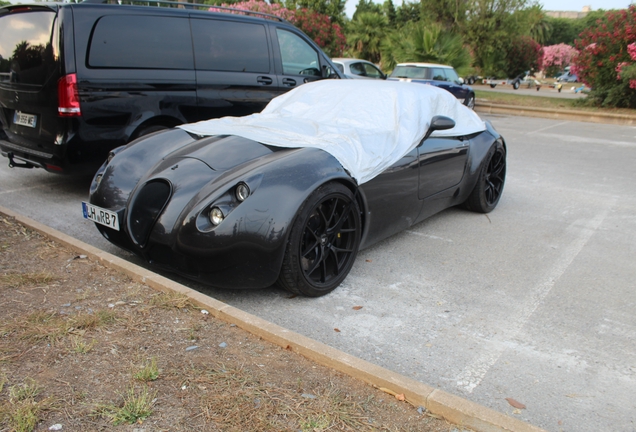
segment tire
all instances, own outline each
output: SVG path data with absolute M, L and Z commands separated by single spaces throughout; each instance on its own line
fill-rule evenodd
M 475 186 L 468 198 L 463 204 L 466 209 L 476 212 L 483 213 L 489 213 L 496 207 L 501 197 L 505 183 L 506 167 L 506 152 L 505 148 L 501 142 L 497 141 L 491 148 L 484 159 L 482 167 Z
M 495 88 L 496 86 L 496 84 L 490 84 L 491 89 L 492 88 Z
M 515 81 L 513 84 L 513 89 L 515 90 L 519 89 L 520 85 L 519 81 Z
M 357 255 L 361 237 L 361 221 L 359 207 L 351 191 L 341 183 L 327 183 L 314 191 L 302 205 L 292 226 L 284 257 L 278 284 L 283 288 L 293 293 L 311 297 L 318 297 L 333 291 L 346 277 L 350 271 Z
M 468 85 L 473 85 L 475 82 L 475 78 L 473 77 L 468 77 L 467 81 Z
M 471 109 L 474 109 L 475 103 L 475 95 L 471 93 L 465 100 L 464 103 L 465 106 Z
M 131 139 L 130 141 L 152 133 L 160 131 L 169 129 L 169 127 L 162 125 L 152 125 L 144 127 L 143 127 L 137 131 Z

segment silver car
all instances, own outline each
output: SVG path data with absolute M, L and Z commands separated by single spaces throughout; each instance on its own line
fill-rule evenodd
M 333 58 L 332 61 L 342 74 L 343 73 L 347 78 L 360 79 L 386 79 L 387 76 L 374 64 L 368 61 L 359 59 L 349 58 Z

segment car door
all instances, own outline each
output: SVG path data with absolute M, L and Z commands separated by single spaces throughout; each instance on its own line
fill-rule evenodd
M 271 99 L 283 92 L 278 86 L 265 23 L 255 23 L 236 20 L 202 19 L 191 18 L 197 86 L 197 99 L 199 120 L 227 116 L 243 116 L 261 111 Z
M 275 58 L 278 74 L 279 85 L 284 92 L 304 83 L 322 79 L 322 67 L 326 62 L 322 59 L 319 51 L 311 44 L 297 33 L 285 28 L 274 26 L 275 41 L 274 39 Z
M 450 137 L 429 137 L 418 146 L 419 188 L 419 199 L 425 199 L 459 184 L 464 174 L 466 164 L 468 155 L 469 143 L 469 139 Z

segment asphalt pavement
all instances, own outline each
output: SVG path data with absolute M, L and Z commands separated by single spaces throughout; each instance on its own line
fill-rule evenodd
M 508 176 L 504 194 L 498 208 L 487 216 L 453 208 L 361 252 L 348 279 L 334 293 L 318 299 L 294 297 L 276 288 L 254 291 L 215 290 L 188 284 L 224 302 L 373 363 L 551 431 L 636 431 L 636 288 L 636 195 L 633 189 L 636 166 L 636 128 L 510 116 L 484 116 L 506 137 L 508 148 Z M 11 170 L 3 163 L 0 167 L 0 204 L 95 246 L 137 262 L 135 258 L 107 243 L 90 223 L 82 219 L 80 201 L 86 198 L 90 178 L 62 177 L 36 170 Z M 510 406 L 509 397 L 525 405 L 525 410 Z

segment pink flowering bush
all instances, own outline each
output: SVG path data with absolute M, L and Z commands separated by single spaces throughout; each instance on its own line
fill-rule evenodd
M 543 47 L 542 65 L 544 69 L 545 76 L 553 76 L 557 73 L 565 68 L 565 67 L 570 65 L 572 59 L 578 52 L 575 47 L 562 43 L 560 44 L 547 46 Z
M 328 16 L 308 9 L 298 9 L 294 10 L 285 8 L 279 3 L 268 3 L 262 0 L 248 0 L 242 2 L 229 4 L 225 3 L 220 6 L 249 11 L 262 12 L 277 16 L 290 22 L 300 29 L 315 41 L 326 53 L 332 57 L 337 57 L 341 55 L 344 49 L 346 40 L 341 28 L 338 24 L 332 22 Z M 210 11 L 220 11 L 214 7 L 210 7 Z
M 607 12 L 602 19 L 598 20 L 596 26 L 585 29 L 575 43 L 579 51 L 573 60 L 575 66 L 574 70 L 579 78 L 592 89 L 588 98 L 599 105 L 607 106 L 636 108 L 636 5 L 631 4 L 627 9 Z

